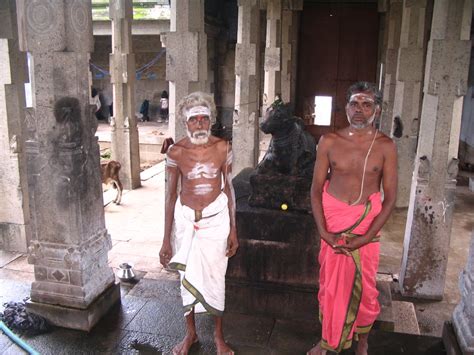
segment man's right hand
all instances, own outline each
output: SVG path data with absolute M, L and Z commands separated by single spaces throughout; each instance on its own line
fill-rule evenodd
M 168 265 L 172 256 L 172 249 L 170 244 L 168 243 L 164 243 L 166 244 L 163 244 L 161 249 L 159 253 L 160 261 L 161 264 L 166 268 Z
M 321 239 L 322 239 L 327 243 L 334 249 L 336 247 L 338 239 L 338 236 L 334 234 L 326 232 L 327 233 L 320 233 Z

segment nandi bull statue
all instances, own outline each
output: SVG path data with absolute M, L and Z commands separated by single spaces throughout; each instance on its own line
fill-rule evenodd
M 281 100 L 277 100 L 268 109 L 260 126 L 261 130 L 267 134 L 272 134 L 272 139 L 263 160 L 258 165 L 255 171 L 250 177 L 251 194 L 249 200 L 249 205 L 256 207 L 262 207 L 288 210 L 311 211 L 310 189 L 316 154 L 316 144 L 314 138 L 305 129 L 303 122 L 300 118 L 293 116 L 290 104 L 284 104 Z
M 256 169 L 258 174 L 281 174 L 293 176 L 312 177 L 314 166 L 316 150 L 315 140 L 309 133 L 305 131 L 304 124 L 301 118 L 293 116 L 291 106 L 279 100 L 273 103 L 264 116 L 264 120 L 259 127 L 266 134 L 272 134 L 272 138 L 268 149 L 263 159 L 258 165 Z

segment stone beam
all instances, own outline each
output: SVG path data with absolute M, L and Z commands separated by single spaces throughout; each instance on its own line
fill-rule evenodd
M 131 31 L 133 16 L 132 0 L 110 0 L 110 16 L 112 23 L 112 52 L 110 56 L 111 79 L 113 94 L 114 115 L 111 119 L 112 133 L 112 159 L 121 163 L 121 180 L 125 189 L 134 189 L 141 186 L 140 175 L 140 162 L 138 129 L 135 114 L 135 57 L 133 53 Z
M 405 236 L 400 281 L 402 293 L 407 296 L 430 299 L 442 299 L 444 288 L 454 204 L 454 198 L 458 166 L 457 155 L 463 98 L 467 90 L 467 79 L 471 46 L 470 35 L 472 8 L 471 0 L 459 1 L 435 0 L 430 40 L 428 46 L 424 84 L 424 92 L 415 169 L 411 192 Z
M 89 331 L 100 318 L 120 297 L 120 289 L 115 283 L 114 273 L 107 263 L 107 253 L 111 246 L 111 240 L 105 226 L 99 159 L 99 148 L 95 134 L 97 123 L 89 105 L 90 91 L 88 75 L 90 53 L 93 49 L 91 6 L 90 1 L 17 0 L 18 25 L 21 51 L 30 53 L 33 108 L 26 113 L 26 146 L 29 196 L 32 231 L 28 260 L 34 267 L 35 279 L 31 287 L 31 301 L 28 306 L 30 310 L 43 316 L 56 325 Z
M 427 0 L 410 1 L 404 0 L 400 44 L 398 55 L 395 91 L 391 120 L 392 124 L 391 130 L 392 136 L 397 145 L 398 153 L 398 190 L 396 207 L 408 207 L 412 178 L 412 174 L 406 172 L 413 172 L 418 138 L 422 98 L 422 90 L 427 32 L 426 27 Z
M 169 82 L 169 133 L 176 141 L 186 136 L 186 130 L 185 123 L 179 120 L 179 115 L 177 115 L 177 106 L 181 98 L 194 91 L 209 91 L 207 80 L 207 37 L 205 32 L 204 19 L 204 0 L 171 0 L 171 11 L 170 32 L 162 36 L 163 44 L 166 48 L 166 78 Z
M 18 44 L 18 36 L 16 12 L 16 4 L 14 0 L 0 1 L 0 61 L 0 159 L 2 163 L 0 167 L 0 224 L 0 250 L 27 252 L 27 242 L 30 237 L 26 157 L 24 151 L 24 139 L 23 135 L 25 114 L 24 113 L 25 102 L 24 83 L 28 80 L 26 54 L 19 51 Z

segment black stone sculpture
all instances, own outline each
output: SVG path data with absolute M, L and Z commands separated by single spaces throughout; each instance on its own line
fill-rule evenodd
M 251 193 L 249 199 L 249 205 L 253 207 L 261 207 L 275 209 L 306 211 L 311 211 L 310 189 L 316 154 L 316 144 L 314 138 L 305 130 L 303 122 L 300 118 L 293 116 L 290 104 L 285 104 L 280 101 L 275 101 L 266 113 L 264 120 L 260 127 L 264 133 L 273 134 L 268 150 L 263 159 L 256 168 L 255 172 L 250 177 Z
M 256 169 L 258 174 L 280 174 L 292 176 L 299 176 L 311 178 L 313 173 L 315 158 L 315 140 L 305 129 L 304 124 L 301 118 L 293 116 L 290 104 L 285 104 L 280 101 L 276 101 L 268 110 L 260 127 L 263 132 L 267 134 L 272 134 L 272 139 L 269 147 L 263 159 L 258 165 Z

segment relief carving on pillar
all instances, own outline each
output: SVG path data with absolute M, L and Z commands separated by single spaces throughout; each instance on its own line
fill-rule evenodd
M 19 152 L 18 141 L 17 135 L 13 135 L 10 140 L 10 149 L 11 153 L 15 154 Z
M 44 257 L 42 252 L 40 243 L 33 239 L 28 247 L 28 259 L 27 259 L 29 264 L 35 264 Z
M 457 178 L 459 168 L 458 163 L 459 165 L 459 160 L 456 158 L 452 158 L 450 162 L 448 164 L 447 170 L 449 179 L 454 180 Z
M 86 33 L 89 28 L 89 13 L 90 9 L 86 1 L 80 0 L 73 0 L 68 9 L 67 8 L 68 13 L 68 17 L 69 23 L 75 33 L 82 34 Z
M 17 9 L 19 24 L 19 28 L 23 29 L 23 34 L 19 38 L 21 51 L 37 52 L 60 51 L 66 47 L 64 32 L 64 26 L 65 22 L 64 15 L 64 4 L 62 1 L 48 0 L 37 1 L 23 0 L 17 0 Z
M 58 124 L 58 132 L 54 143 L 57 143 L 60 149 L 79 147 L 82 143 L 83 125 L 82 125 L 80 104 L 78 99 L 73 97 L 63 97 L 56 101 L 54 108 L 54 114 L 56 121 Z
M 47 34 L 55 30 L 59 26 L 59 22 L 55 17 L 56 9 L 57 7 L 54 1 L 50 0 L 45 1 L 28 1 L 26 8 L 26 18 L 28 26 L 36 33 L 41 34 Z
M 81 264 L 81 251 L 76 248 L 72 247 L 67 249 L 67 253 L 64 256 L 64 262 L 67 268 L 70 269 L 79 269 Z
M 116 122 L 115 117 L 111 116 L 113 117 L 110 117 L 110 122 L 111 130 L 113 133 L 116 129 Z
M 421 156 L 419 159 L 418 175 L 418 179 L 421 179 L 426 180 L 429 178 L 430 170 L 430 162 L 427 156 Z

